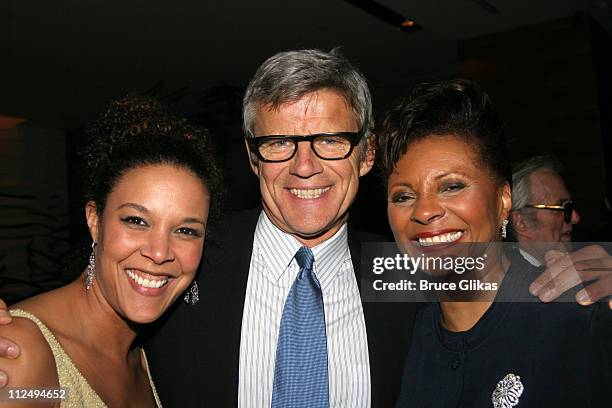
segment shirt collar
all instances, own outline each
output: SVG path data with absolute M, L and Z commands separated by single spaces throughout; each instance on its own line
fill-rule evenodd
M 519 247 L 519 251 L 521 255 L 522 255 L 524 259 L 534 266 L 538 268 L 542 266 L 542 263 L 537 259 L 526 251 L 520 248 Z
M 255 245 L 266 268 L 266 273 L 274 282 L 278 282 L 281 277 L 288 269 L 292 262 L 296 263 L 294 256 L 302 245 L 296 238 L 275 226 L 263 210 L 258 220 L 254 237 Z M 314 271 L 322 287 L 326 286 L 336 275 L 343 263 L 351 259 L 348 244 L 347 226 L 346 222 L 333 236 L 311 249 L 314 256 Z
M 350 253 L 348 243 L 347 225 L 345 222 L 341 227 L 332 237 L 312 248 L 315 260 L 315 273 L 320 282 L 322 287 L 326 287 L 336 276 L 344 262 L 350 261 Z
M 284 272 L 291 263 L 296 253 L 302 245 L 292 236 L 284 232 L 274 225 L 265 213 L 265 211 L 262 211 L 258 220 L 254 236 L 255 244 L 260 254 L 261 259 L 265 266 L 267 272 L 266 273 L 274 282 L 278 281 Z

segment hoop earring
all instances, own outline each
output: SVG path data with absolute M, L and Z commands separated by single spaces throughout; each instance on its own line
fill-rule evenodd
M 89 261 L 87 266 L 86 283 L 86 289 L 89 290 L 93 285 L 94 276 L 95 272 L 95 248 L 96 242 L 92 242 L 91 248 L 93 248 L 89 257 Z
M 199 289 L 196 281 L 194 280 L 191 284 L 190 286 L 185 293 L 184 298 L 184 302 L 190 305 L 193 305 L 199 301 Z
M 503 239 L 507 238 L 507 226 L 509 222 L 508 219 L 504 219 L 506 220 L 503 220 L 501 228 L 501 235 Z

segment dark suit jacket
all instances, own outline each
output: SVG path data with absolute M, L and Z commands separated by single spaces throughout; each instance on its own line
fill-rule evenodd
M 191 307 L 180 301 L 146 333 L 145 347 L 154 381 L 164 406 L 171 407 L 235 407 L 237 403 L 239 356 L 242 316 L 256 224 L 261 209 L 233 213 L 221 224 L 223 228 L 219 235 L 206 244 L 204 257 L 198 279 L 200 301 Z M 408 349 L 414 321 L 415 305 L 406 303 L 363 303 L 368 340 L 372 387 L 372 407 L 391 407 L 397 397 L 404 359 Z M 381 236 L 359 232 L 349 228 L 348 237 L 356 278 L 360 284 L 361 243 L 385 240 Z

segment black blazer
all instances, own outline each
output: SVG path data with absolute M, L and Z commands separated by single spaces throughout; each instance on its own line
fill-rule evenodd
M 233 213 L 221 224 L 223 228 L 219 235 L 206 244 L 204 257 L 197 280 L 199 287 L 199 302 L 191 307 L 180 301 L 146 332 L 144 343 L 154 382 L 165 407 L 237 407 L 239 355 L 242 317 L 255 229 L 261 209 Z M 398 394 L 403 363 L 408 349 L 415 316 L 415 305 L 406 303 L 363 303 L 368 341 L 372 387 L 372 407 L 392 407 Z M 358 284 L 360 280 L 361 243 L 385 240 L 381 236 L 360 232 L 349 228 L 348 235 L 349 245 Z

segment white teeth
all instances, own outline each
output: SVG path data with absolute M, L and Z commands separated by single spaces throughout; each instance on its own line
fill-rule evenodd
M 148 288 L 159 288 L 165 285 L 168 281 L 168 279 L 164 279 L 158 280 L 143 278 L 135 273 L 131 270 L 126 270 L 128 276 L 139 285 Z
M 420 246 L 430 246 L 443 243 L 447 243 L 457 241 L 464 234 L 461 230 L 456 232 L 450 233 L 433 236 L 434 237 L 420 238 L 418 239 Z
M 324 193 L 330 190 L 332 188 L 330 187 L 325 187 L 327 188 L 309 189 L 291 189 L 289 190 L 291 193 L 299 198 L 304 199 L 314 199 L 318 198 Z

